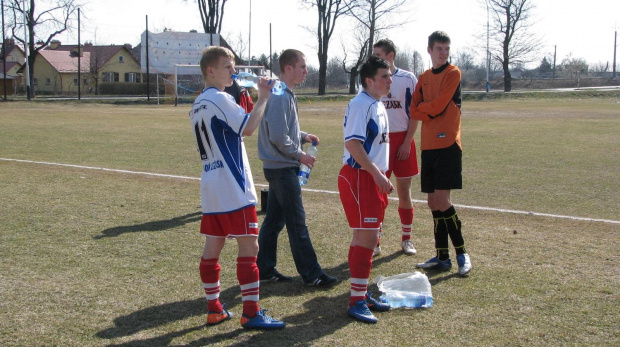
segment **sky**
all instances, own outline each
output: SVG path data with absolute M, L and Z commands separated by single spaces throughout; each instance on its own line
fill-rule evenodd
M 538 39 L 541 53 L 552 58 L 555 46 L 558 64 L 567 56 L 583 59 L 592 64 L 612 62 L 614 49 L 614 31 L 620 31 L 620 0 L 564 0 L 559 2 L 554 0 L 530 0 L 537 6 L 533 12 L 533 26 L 531 31 Z M 238 40 L 239 34 L 247 43 L 249 34 L 250 2 L 252 15 L 251 24 L 250 52 L 254 57 L 270 53 L 270 23 L 272 52 L 279 52 L 288 48 L 295 48 L 305 52 L 309 64 L 318 67 L 316 55 L 316 34 L 307 29 L 316 31 L 317 16 L 316 9 L 303 9 L 300 0 L 230 0 L 226 3 L 222 34 L 232 41 Z M 145 30 L 147 14 L 150 32 L 160 32 L 167 28 L 176 31 L 189 31 L 193 29 L 203 33 L 200 14 L 195 0 L 90 0 L 82 9 L 81 42 L 90 41 L 97 45 L 130 43 L 135 47 L 140 41 L 140 35 Z M 453 52 L 478 50 L 484 52 L 486 45 L 487 12 L 483 0 L 443 0 L 441 7 L 437 8 L 438 1 L 422 0 L 408 0 L 406 13 L 395 14 L 391 20 L 404 24 L 383 34 L 394 41 L 399 50 L 417 50 L 427 60 L 426 46 L 428 34 L 436 30 L 443 30 L 449 34 L 452 42 L 451 47 Z M 349 35 L 352 29 L 352 22 L 339 19 L 330 45 L 329 57 L 343 56 L 342 42 L 351 42 Z M 77 44 L 77 31 L 62 34 L 57 38 L 65 44 Z

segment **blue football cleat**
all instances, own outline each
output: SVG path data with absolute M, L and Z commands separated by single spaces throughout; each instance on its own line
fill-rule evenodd
M 241 324 L 243 328 L 252 329 L 277 329 L 285 327 L 285 322 L 277 320 L 265 314 L 265 309 L 259 311 L 255 317 L 249 318 L 247 315 L 243 314 L 241 318 Z
M 349 307 L 347 311 L 348 315 L 356 319 L 365 323 L 377 323 L 377 319 L 368 308 L 366 300 L 358 300 L 354 305 Z

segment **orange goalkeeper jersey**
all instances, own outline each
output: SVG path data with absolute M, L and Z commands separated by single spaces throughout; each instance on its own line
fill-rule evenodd
M 460 86 L 462 72 L 455 66 L 448 63 L 437 69 L 429 69 L 421 74 L 412 97 L 410 108 L 410 118 L 422 121 L 421 134 L 421 150 L 427 150 L 451 147 L 456 142 L 462 150 L 460 131 L 461 132 L 461 93 Z

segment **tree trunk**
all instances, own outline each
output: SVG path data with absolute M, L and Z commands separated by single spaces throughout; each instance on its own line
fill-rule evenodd
M 506 92 L 510 92 L 511 90 L 511 79 L 510 66 L 509 47 L 509 43 L 508 41 L 504 43 L 504 58 L 502 64 L 503 69 L 504 73 L 504 91 Z
M 327 54 L 325 53 L 323 54 L 318 54 L 319 64 L 319 82 L 318 95 L 325 95 L 326 93 L 326 84 L 327 62 Z M 324 52 L 328 51 L 325 48 Z
M 29 71 L 30 89 L 31 90 L 27 91 L 27 97 L 29 100 L 34 97 L 34 66 L 37 54 L 38 54 L 38 49 L 35 48 L 35 26 L 36 24 L 34 16 L 35 4 L 35 0 L 30 0 L 30 9 L 27 13 L 28 17 L 27 21 L 28 47 L 29 52 L 27 65 L 28 63 Z
M 511 90 L 511 74 L 508 67 L 504 67 L 504 91 L 506 92 L 510 92 Z
M 357 93 L 356 86 L 356 82 L 358 74 L 358 67 L 357 66 L 353 67 L 352 67 L 350 72 L 349 79 L 349 94 L 354 95 Z
M 35 93 L 34 92 L 34 68 L 36 56 L 36 51 L 32 50 L 31 49 L 28 58 L 28 62 L 27 62 L 29 70 L 29 81 L 30 89 L 26 91 L 27 93 L 27 98 L 29 99 L 34 98 Z

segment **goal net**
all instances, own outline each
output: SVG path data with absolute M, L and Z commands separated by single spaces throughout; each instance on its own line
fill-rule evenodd
M 199 65 L 191 64 L 174 64 L 174 75 L 164 78 L 166 96 L 173 97 L 176 105 L 181 98 L 184 102 L 187 97 L 190 102 L 199 94 L 201 93 L 204 87 L 204 82 L 201 70 Z M 242 66 L 240 65 L 235 67 L 237 73 L 242 72 L 249 72 L 259 76 L 265 75 L 266 69 L 262 66 Z

